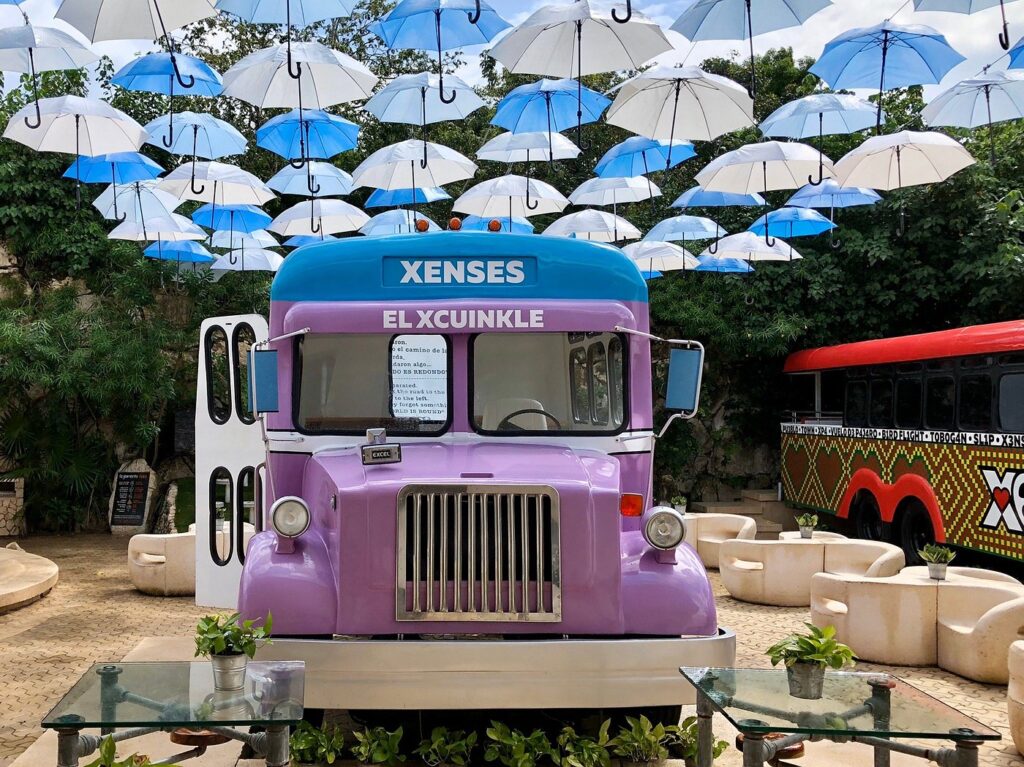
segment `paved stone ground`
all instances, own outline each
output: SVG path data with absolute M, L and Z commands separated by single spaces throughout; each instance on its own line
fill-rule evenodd
M 191 598 L 158 598 L 141 595 L 131 588 L 126 565 L 127 539 L 101 535 L 67 537 L 34 537 L 20 542 L 26 550 L 54 560 L 60 568 L 62 578 L 52 592 L 41 601 L 0 617 L 0 767 L 9 763 L 39 736 L 38 721 L 91 663 L 122 657 L 145 636 L 191 635 L 197 619 L 207 611 L 194 605 Z M 988 767 L 1024 767 L 1009 738 L 1004 688 L 973 683 L 934 668 L 888 668 L 863 664 L 863 670 L 884 668 L 1003 733 L 1004 741 L 981 750 L 981 762 Z M 808 616 L 806 609 L 777 608 L 744 604 L 727 597 L 715 573 L 712 577 L 720 610 L 720 623 L 735 630 L 738 638 L 737 666 L 766 667 L 763 650 L 784 635 L 800 628 Z M 869 752 L 865 751 L 865 764 L 870 764 Z

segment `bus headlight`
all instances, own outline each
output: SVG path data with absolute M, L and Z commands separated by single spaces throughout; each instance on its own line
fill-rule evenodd
M 287 496 L 279 499 L 272 506 L 270 515 L 272 527 L 278 534 L 288 538 L 295 538 L 306 531 L 310 523 L 310 513 L 307 504 L 300 498 L 293 496 Z
M 646 541 L 653 547 L 660 550 L 669 550 L 674 549 L 682 542 L 685 535 L 685 521 L 683 515 L 673 508 L 663 506 L 650 509 L 644 513 L 641 522 L 641 530 Z

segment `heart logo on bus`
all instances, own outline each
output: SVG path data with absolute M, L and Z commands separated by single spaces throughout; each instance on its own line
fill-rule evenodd
M 992 497 L 1001 512 L 1005 510 L 1010 503 L 1011 495 L 1009 489 L 998 487 L 992 490 Z

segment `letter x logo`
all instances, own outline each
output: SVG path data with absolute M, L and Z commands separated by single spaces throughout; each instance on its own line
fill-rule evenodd
M 980 467 L 990 494 L 990 502 L 981 526 L 990 529 L 998 529 L 1000 522 L 1004 523 L 1008 532 L 1024 533 L 1024 527 L 1021 522 L 1019 509 L 1016 500 L 1021 498 L 1021 494 L 1024 489 L 1024 473 L 1013 470 L 1002 472 L 990 467 Z

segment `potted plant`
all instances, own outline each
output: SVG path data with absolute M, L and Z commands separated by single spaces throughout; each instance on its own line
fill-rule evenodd
M 564 727 L 557 738 L 560 757 L 557 763 L 562 767 L 610 767 L 611 757 L 608 748 L 610 740 L 608 733 L 611 721 L 606 719 L 601 725 L 596 738 L 578 734 L 575 729 L 569 726 Z
M 688 499 L 683 495 L 676 495 L 671 500 L 671 505 L 678 511 L 683 514 L 686 514 Z
M 404 763 L 407 759 L 399 750 L 403 731 L 401 727 L 391 732 L 380 726 L 371 728 L 364 728 L 362 732 L 355 731 L 353 734 L 357 742 L 351 749 L 352 754 L 361 765 L 384 765 L 391 767 Z
M 344 752 L 345 746 L 343 734 L 338 727 L 333 727 L 329 730 L 315 727 L 308 722 L 304 720 L 299 722 L 290 739 L 290 751 L 291 757 L 294 762 L 305 764 L 334 764 Z
M 445 727 L 434 727 L 428 738 L 424 738 L 413 752 L 429 767 L 449 767 L 453 765 L 464 767 L 469 764 L 472 751 L 477 741 L 477 735 L 474 731 L 467 734 L 461 730 L 450 731 Z
M 147 755 L 132 754 L 121 760 L 117 760 L 116 745 L 112 737 L 108 734 L 101 742 L 99 748 L 99 756 L 85 767 L 147 767 L 152 763 Z
M 927 544 L 924 548 L 918 551 L 920 558 L 927 563 L 928 572 L 930 578 L 941 581 L 946 579 L 948 565 L 955 559 L 956 553 L 951 549 L 947 547 L 935 544 Z
M 683 759 L 687 767 L 692 767 L 696 765 L 698 750 L 697 717 L 693 716 L 685 719 L 679 726 L 669 744 L 669 751 L 672 756 Z M 723 739 L 712 737 L 712 755 L 714 760 L 720 757 L 728 747 L 728 743 Z
M 792 634 L 765 650 L 773 666 L 784 663 L 787 669 L 790 694 L 794 697 L 813 700 L 821 698 L 826 667 L 837 670 L 854 665 L 854 656 L 850 647 L 835 640 L 835 629 L 832 625 L 821 629 L 807 622 L 808 634 Z
M 486 735 L 489 741 L 485 749 L 484 757 L 487 762 L 497 761 L 505 767 L 536 767 L 539 761 L 546 758 L 558 763 L 559 757 L 558 752 L 554 750 L 546 734 L 542 730 L 536 729 L 528 736 L 501 723 L 492 720 L 491 727 L 486 730 Z
M 272 618 L 269 612 L 261 626 L 256 626 L 254 620 L 240 621 L 238 612 L 229 616 L 213 615 L 202 618 L 197 625 L 195 641 L 196 645 L 195 656 L 209 657 L 213 668 L 214 689 L 218 691 L 237 690 L 244 688 L 246 666 L 260 645 L 270 642 Z
M 810 513 L 806 513 L 799 515 L 796 519 L 800 533 L 800 537 L 806 539 L 812 539 L 814 531 L 818 523 L 818 515 Z
M 627 725 L 621 728 L 609 744 L 614 754 L 620 757 L 623 765 L 650 765 L 663 763 L 668 757 L 668 749 L 678 732 L 678 727 L 671 725 L 666 726 L 660 723 L 653 725 L 647 717 L 642 715 L 638 718 L 626 716 Z

